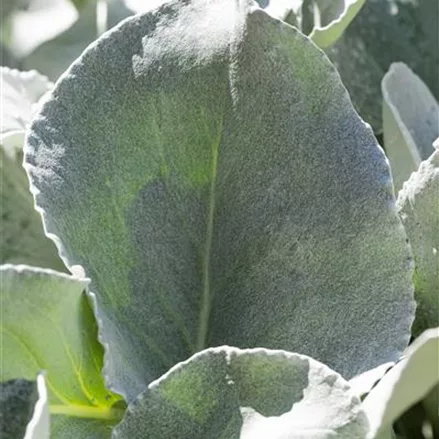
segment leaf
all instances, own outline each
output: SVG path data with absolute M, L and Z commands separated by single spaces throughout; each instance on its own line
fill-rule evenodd
M 327 54 L 338 70 L 343 82 L 347 88 L 357 109 L 364 120 L 371 124 L 375 132 L 380 133 L 382 129 L 381 92 L 381 80 L 393 62 L 404 62 L 424 81 L 435 97 L 439 98 L 439 44 L 437 36 L 437 19 L 439 12 L 439 2 L 435 0 L 412 1 L 402 0 L 385 1 L 381 0 L 367 0 L 364 6 L 337 42 L 327 50 Z
M 48 403 L 48 395 L 45 381 L 44 374 L 39 374 L 36 381 L 38 394 L 38 400 L 35 405 L 32 418 L 27 426 L 24 439 L 49 439 L 50 435 L 50 419 Z
M 2 83 L 2 92 L 0 98 L 1 105 L 0 132 L 0 143 L 5 151 L 11 158 L 15 157 L 17 151 L 21 151 L 24 143 L 24 133 L 36 110 L 38 103 L 46 92 L 53 88 L 53 84 L 44 76 L 35 71 L 23 72 L 5 67 L 0 67 L 0 72 Z
M 415 270 L 414 279 L 417 304 L 416 317 L 412 333 L 416 335 L 428 328 L 439 326 L 439 198 L 439 150 L 435 150 L 433 154 L 421 164 L 418 171 L 412 174 L 410 178 L 404 185 L 398 196 L 397 206 L 412 247 L 415 261 Z
M 23 60 L 23 67 L 27 69 L 36 69 L 46 75 L 53 80 L 56 80 L 83 51 L 99 36 L 97 11 L 95 1 L 89 3 L 81 9 L 79 18 L 74 25 L 57 37 L 39 46 L 36 50 Z M 131 15 L 131 11 L 124 7 L 121 0 L 107 0 L 107 27 L 110 28 L 114 26 L 127 16 Z
M 0 269 L 2 286 L 0 301 L 2 316 L 0 327 L 4 357 L 0 377 L 2 381 L 20 377 L 28 379 L 35 375 L 35 371 L 46 370 L 52 426 L 52 439 L 86 438 L 101 438 L 110 437 L 111 427 L 120 417 L 121 409 L 111 408 L 120 398 L 105 389 L 103 380 L 100 374 L 102 365 L 102 348 L 97 339 L 97 330 L 92 311 L 83 292 L 85 282 L 73 277 L 49 270 L 24 266 L 2 265 Z
M 112 439 L 173 439 L 177 437 L 181 439 L 254 439 L 258 438 L 287 439 L 364 438 L 367 431 L 367 423 L 358 398 L 351 393 L 348 383 L 340 376 L 324 365 L 308 357 L 281 351 L 271 351 L 263 349 L 241 350 L 229 347 L 221 347 L 206 350 L 175 366 L 167 373 L 148 387 L 129 407 L 123 420 L 114 430 Z
M 332 0 L 328 2 L 327 0 L 314 0 L 312 4 L 314 24 L 310 37 L 316 45 L 322 48 L 328 47 L 335 43 L 341 36 L 345 30 L 360 11 L 366 0 Z
M 311 38 L 317 46 L 324 48 L 330 46 L 341 36 L 343 32 L 363 6 L 365 0 L 260 0 L 256 0 L 263 10 L 273 17 L 284 21 L 296 27 Z
M 27 7 L 20 10 L 16 10 L 9 18 L 10 33 L 8 39 L 9 47 L 15 56 L 22 58 L 30 54 L 38 46 L 62 33 L 72 25 L 76 20 L 78 16 L 76 9 L 69 0 L 18 0 L 23 4 L 27 3 Z
M 348 378 L 386 362 L 396 360 L 407 344 L 414 311 L 411 262 L 404 232 L 396 212 L 388 167 L 370 129 L 357 117 L 336 72 L 322 52 L 294 28 L 270 17 L 251 2 L 190 0 L 185 3 L 170 3 L 151 13 L 131 18 L 103 37 L 78 60 L 60 82 L 32 126 L 27 142 L 25 164 L 48 231 L 55 237 L 69 266 L 80 265 L 92 280 L 90 289 L 96 295 L 102 340 L 107 344 L 105 372 L 108 386 L 131 400 L 176 363 L 209 346 L 266 347 L 300 352 L 322 361 Z
M 44 383 L 44 378 L 40 375 L 35 382 L 22 379 L 9 380 L 4 382 L 0 382 L 0 437 L 3 439 L 49 439 L 49 418 L 47 408 L 47 395 Z
M 0 149 L 0 170 L 1 174 L 0 187 L 1 218 L 0 225 L 0 240 L 1 244 L 0 263 L 31 264 L 66 271 L 66 268 L 59 256 L 54 243 L 45 235 L 40 215 L 34 208 L 34 201 L 29 190 L 29 182 L 19 160 L 10 158 Z M 20 152 L 17 157 L 23 157 Z
M 150 0 L 146 1 L 142 0 L 122 0 L 126 7 L 131 10 L 135 13 L 148 12 L 153 10 L 164 4 L 170 0 Z
M 390 426 L 409 408 L 424 397 L 439 381 L 439 375 L 437 367 L 437 360 L 439 356 L 439 327 L 425 332 L 408 348 L 404 359 L 398 363 L 384 376 L 380 382 L 369 394 L 363 402 L 363 408 L 369 418 L 370 430 L 367 439 L 377 438 L 380 432 Z
M 382 82 L 383 104 L 384 145 L 390 161 L 396 194 L 401 189 L 404 182 L 410 177 L 411 173 L 417 170 L 422 160 L 426 160 L 433 152 L 433 142 L 439 135 L 439 105 L 434 97 L 420 78 L 416 75 L 403 63 L 393 63 L 384 77 Z
M 354 394 L 355 394 L 362 398 L 366 396 L 379 381 L 390 368 L 394 366 L 395 362 L 389 362 L 381 365 L 373 369 L 356 376 L 349 380 L 349 384 Z

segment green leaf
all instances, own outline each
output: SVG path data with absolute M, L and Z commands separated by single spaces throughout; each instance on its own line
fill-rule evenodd
M 256 0 L 264 11 L 275 18 L 282 20 L 296 27 L 304 33 L 310 36 L 314 43 L 323 48 L 330 46 L 340 37 L 346 28 L 354 18 L 364 4 L 365 0 L 260 0 Z
M 121 409 L 111 408 L 120 398 L 106 390 L 100 373 L 102 366 L 102 348 L 97 339 L 97 330 L 92 311 L 84 292 L 85 282 L 73 277 L 52 271 L 24 266 L 2 265 L 0 269 L 2 288 L 0 303 L 2 311 L 1 330 L 3 360 L 0 379 L 4 381 L 14 379 L 19 377 L 29 379 L 41 370 L 46 370 L 50 406 L 52 439 L 63 439 L 84 437 L 91 438 L 101 438 L 110 437 L 111 426 L 120 419 Z M 83 435 L 85 430 L 89 436 Z
M 423 400 L 422 404 L 426 413 L 428 421 L 430 424 L 433 431 L 433 438 L 438 437 L 439 435 L 439 384 L 437 384 L 426 396 Z
M 186 361 L 177 365 L 159 379 L 153 382 L 129 407 L 123 420 L 114 430 L 112 439 L 176 439 L 252 439 L 259 438 L 282 439 L 323 439 L 330 438 L 363 439 L 367 431 L 367 421 L 360 407 L 360 400 L 351 393 L 348 383 L 340 376 L 324 365 L 308 357 L 281 351 L 271 351 L 263 349 L 241 350 L 229 347 L 220 347 L 202 351 Z
M 422 399 L 439 381 L 439 374 L 437 364 L 439 356 L 439 327 L 425 332 L 408 348 L 404 359 L 398 363 L 384 376 L 380 382 L 369 394 L 363 402 L 363 407 L 368 417 L 370 424 L 370 431 L 366 439 L 376 439 L 380 433 L 390 426 L 408 409 L 414 404 Z
M 439 135 L 439 105 L 434 97 L 420 78 L 416 75 L 403 63 L 396 63 L 391 65 L 382 82 L 383 104 L 383 114 L 384 146 L 391 165 L 396 194 L 401 189 L 404 182 L 410 177 L 411 173 L 417 170 L 421 162 L 429 157 L 433 152 L 433 142 Z
M 27 69 L 36 69 L 46 75 L 53 80 L 56 80 L 83 51 L 99 36 L 99 22 L 97 14 L 96 2 L 88 2 L 85 7 L 81 9 L 79 17 L 75 24 L 60 35 L 53 39 L 41 45 L 27 57 L 23 61 L 22 66 Z M 132 12 L 126 8 L 120 0 L 107 0 L 106 3 L 108 17 L 104 25 L 108 28 L 113 27 L 123 19 L 132 14 Z
M 22 151 L 25 131 L 35 112 L 38 103 L 46 92 L 53 88 L 53 84 L 44 76 L 35 71 L 23 72 L 5 67 L 0 67 L 0 72 L 2 83 L 2 92 L 0 96 L 0 144 L 11 158 L 15 156 L 16 151 Z
M 439 51 L 437 33 L 437 18 L 439 14 L 439 2 L 435 0 L 412 1 L 402 0 L 385 1 L 381 0 L 367 0 L 364 6 L 337 42 L 327 50 L 327 54 L 334 63 L 362 118 L 372 125 L 374 131 L 378 133 L 382 131 L 381 90 L 381 80 L 393 62 L 404 62 L 423 80 L 436 98 L 439 98 Z
M 78 16 L 76 9 L 69 0 L 19 0 L 18 3 L 26 4 L 27 8 L 17 9 L 8 17 L 9 34 L 7 41 L 9 47 L 15 56 L 22 58 L 30 54 L 38 46 L 62 33 L 72 25 L 76 20 Z
M 47 404 L 47 393 L 43 376 L 39 375 L 36 381 L 30 381 L 22 379 L 9 380 L 4 382 L 0 382 L 0 438 L 5 439 L 49 439 L 49 416 Z
M 412 174 L 410 178 L 404 185 L 398 196 L 397 207 L 412 246 L 415 262 L 415 270 L 414 279 L 417 304 L 416 317 L 412 333 L 416 335 L 428 328 L 439 326 L 439 195 L 439 150 L 435 150 L 433 154 L 421 164 L 418 171 Z
M 294 28 L 265 14 L 253 2 L 229 0 L 191 0 L 168 4 L 149 14 L 136 16 L 104 36 L 78 60 L 60 82 L 33 125 L 28 137 L 26 164 L 38 205 L 44 212 L 45 226 L 57 239 L 68 264 L 81 266 L 92 281 L 90 288 L 96 295 L 102 338 L 107 344 L 105 372 L 108 386 L 132 400 L 152 381 L 176 364 L 208 346 L 266 347 L 300 352 L 322 361 L 348 378 L 386 362 L 396 360 L 407 344 L 414 311 L 411 263 L 403 229 L 395 209 L 390 175 L 386 161 L 370 130 L 356 114 L 334 68 L 319 49 Z
M 359 13 L 366 0 L 332 0 L 328 2 L 327 0 L 314 0 L 312 4 L 314 24 L 310 37 L 316 45 L 322 48 L 328 47 L 335 43 L 341 36 L 345 30 L 355 17 Z
M 0 200 L 1 206 L 0 239 L 1 244 L 0 263 L 29 264 L 66 271 L 66 267 L 60 258 L 53 242 L 45 236 L 41 217 L 34 207 L 34 201 L 29 189 L 29 182 L 25 172 L 21 165 L 22 153 L 18 153 L 17 157 L 11 158 L 0 147 Z

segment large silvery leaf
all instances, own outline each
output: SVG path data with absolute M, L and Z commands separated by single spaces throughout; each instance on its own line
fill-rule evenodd
M 392 62 L 404 62 L 423 80 L 436 98 L 439 98 L 439 40 L 437 36 L 437 18 L 439 14 L 439 2 L 435 0 L 410 1 L 406 0 L 367 0 L 361 10 L 338 41 L 326 51 L 340 73 L 343 82 L 346 86 L 356 107 L 364 119 L 371 124 L 376 132 L 382 132 L 381 101 L 381 81 Z
M 120 398 L 105 389 L 101 375 L 102 361 L 102 348 L 97 339 L 97 330 L 93 315 L 83 290 L 86 283 L 77 279 L 57 272 L 23 266 L 2 265 L 0 269 L 2 292 L 0 299 L 2 318 L 0 325 L 3 358 L 0 379 L 4 381 L 19 378 L 31 379 L 40 370 L 48 371 L 46 378 L 50 404 L 52 439 L 66 439 L 84 437 L 91 439 L 109 437 L 112 425 L 121 417 L 121 410 L 112 407 Z
M 54 85 L 45 77 L 34 71 L 23 72 L 5 67 L 0 67 L 0 71 L 2 86 L 0 100 L 0 143 L 7 154 L 11 157 L 15 156 L 16 151 L 21 151 L 24 143 L 24 133 L 36 110 L 37 105 L 40 100 Z
M 256 439 L 260 438 L 281 439 L 364 439 L 368 428 L 365 415 L 360 408 L 360 400 L 353 395 L 347 381 L 324 365 L 308 357 L 290 353 L 260 349 L 240 350 L 228 347 L 220 347 L 206 350 L 175 366 L 165 375 L 151 384 L 129 407 L 124 418 L 113 434 L 113 439 L 215 439 Z
M 97 8 L 96 0 L 88 2 L 80 11 L 80 15 L 74 25 L 57 37 L 46 42 L 38 47 L 30 55 L 23 59 L 22 64 L 24 68 L 31 69 L 36 69 L 46 75 L 53 80 L 56 80 L 83 51 L 90 44 L 99 36 L 101 29 L 105 30 L 114 26 L 123 19 L 132 14 L 130 10 L 125 7 L 121 0 L 108 0 L 99 2 L 105 9 Z
M 45 234 L 40 216 L 34 207 L 34 201 L 29 190 L 29 182 L 21 163 L 22 153 L 17 153 L 17 157 L 11 158 L 0 146 L 0 201 L 1 209 L 0 232 L 0 263 L 29 264 L 38 265 L 42 267 L 66 271 L 66 267 L 60 258 L 55 245 Z
M 404 182 L 410 177 L 411 173 L 417 170 L 422 161 L 427 159 L 433 152 L 433 142 L 439 135 L 439 105 L 434 97 L 420 78 L 416 75 L 403 63 L 396 63 L 391 65 L 382 82 L 383 104 L 383 117 L 384 145 L 391 164 L 393 180 L 396 194 L 401 188 Z
M 379 438 L 381 433 L 387 429 L 409 408 L 428 394 L 439 381 L 439 328 L 425 331 L 407 350 L 405 358 L 390 370 L 364 400 L 363 407 L 368 417 L 370 424 L 370 431 L 366 439 Z
M 410 178 L 404 185 L 398 196 L 397 206 L 412 247 L 415 260 L 415 268 L 414 281 L 418 306 L 413 330 L 416 335 L 428 328 L 439 326 L 439 150 L 435 150 L 433 154 L 421 164 L 418 171 L 412 174 Z
M 174 364 L 209 346 L 265 347 L 305 353 L 321 361 L 348 377 L 395 359 L 406 345 L 413 316 L 411 264 L 404 231 L 395 210 L 388 166 L 370 131 L 354 112 L 336 71 L 321 52 L 294 28 L 265 14 L 252 2 L 190 0 L 173 2 L 147 15 L 136 16 L 103 37 L 78 60 L 60 82 L 32 126 L 27 140 L 25 165 L 48 231 L 53 234 L 66 264 L 83 266 L 96 298 L 103 339 L 107 345 L 105 371 L 110 387 L 132 399 Z
M 36 381 L 21 379 L 17 379 L 0 382 L 0 438 L 5 439 L 49 439 L 49 416 L 47 402 L 47 392 L 43 376 L 39 375 Z

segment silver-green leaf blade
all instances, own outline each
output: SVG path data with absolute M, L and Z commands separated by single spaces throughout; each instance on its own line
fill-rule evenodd
M 0 327 L 3 359 L 0 372 L 0 379 L 4 381 L 19 378 L 31 379 L 39 370 L 45 370 L 51 416 L 51 439 L 72 439 L 80 437 L 97 438 L 110 437 L 111 427 L 121 418 L 122 408 L 111 407 L 121 399 L 106 389 L 101 374 L 103 349 L 97 340 L 97 330 L 93 315 L 84 292 L 85 281 L 58 272 L 25 266 L 2 265 L 0 269 L 2 292 L 0 296 L 0 305 L 2 312 Z
M 205 347 L 228 344 L 240 347 L 262 346 L 304 353 L 322 361 L 348 378 L 398 357 L 407 344 L 413 315 L 411 262 L 405 235 L 396 213 L 388 165 L 369 128 L 358 118 L 337 73 L 324 55 L 302 33 L 262 12 L 252 1 L 191 1 L 170 3 L 152 12 L 129 19 L 89 48 L 61 80 L 29 131 L 25 161 L 40 211 L 68 266 L 82 266 L 92 282 L 103 339 L 107 345 L 105 374 L 110 387 L 132 399 L 170 367 Z
M 157 381 L 153 382 L 128 408 L 125 418 L 114 430 L 113 439 L 172 439 L 177 437 L 181 439 L 254 439 L 259 438 L 284 439 L 327 439 L 331 438 L 360 439 L 364 438 L 368 428 L 367 420 L 360 408 L 360 401 L 352 392 L 347 382 L 340 376 L 322 364 L 306 356 L 279 351 L 260 349 L 241 350 L 229 347 L 208 349 L 177 365 Z
M 427 159 L 433 152 L 433 141 L 439 137 L 439 105 L 435 98 L 421 79 L 411 71 L 409 67 L 403 63 L 393 63 L 382 81 L 384 146 L 390 161 L 396 194 L 402 187 L 404 182 L 408 180 L 412 172 L 416 171 L 423 160 Z
M 413 173 L 410 178 L 404 185 L 398 196 L 397 207 L 412 247 L 415 261 L 415 271 L 414 275 L 415 293 L 417 304 L 416 317 L 413 328 L 414 335 L 418 335 L 426 329 L 439 326 L 439 152 L 437 148 L 428 159 L 422 162 L 417 172 Z
M 54 243 L 45 235 L 41 217 L 35 209 L 33 197 L 29 190 L 29 182 L 21 163 L 22 157 L 22 143 L 19 152 L 11 151 L 14 157 L 10 157 L 0 146 L 0 201 L 1 205 L 0 238 L 1 245 L 0 256 L 0 263 L 28 264 L 65 271 L 66 268 L 59 256 Z

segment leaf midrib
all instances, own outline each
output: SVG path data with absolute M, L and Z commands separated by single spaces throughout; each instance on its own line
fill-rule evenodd
M 211 180 L 209 194 L 209 198 L 208 215 L 206 227 L 206 238 L 203 261 L 202 262 L 203 269 L 202 278 L 202 290 L 201 305 L 199 317 L 199 324 L 197 334 L 196 348 L 195 352 L 199 352 L 206 347 L 208 334 L 210 311 L 211 311 L 212 297 L 210 277 L 210 258 L 212 246 L 213 232 L 213 226 L 214 220 L 216 199 L 215 194 L 217 178 L 217 167 L 219 148 L 222 136 L 222 123 L 220 123 L 218 135 L 212 145 L 211 158 Z

